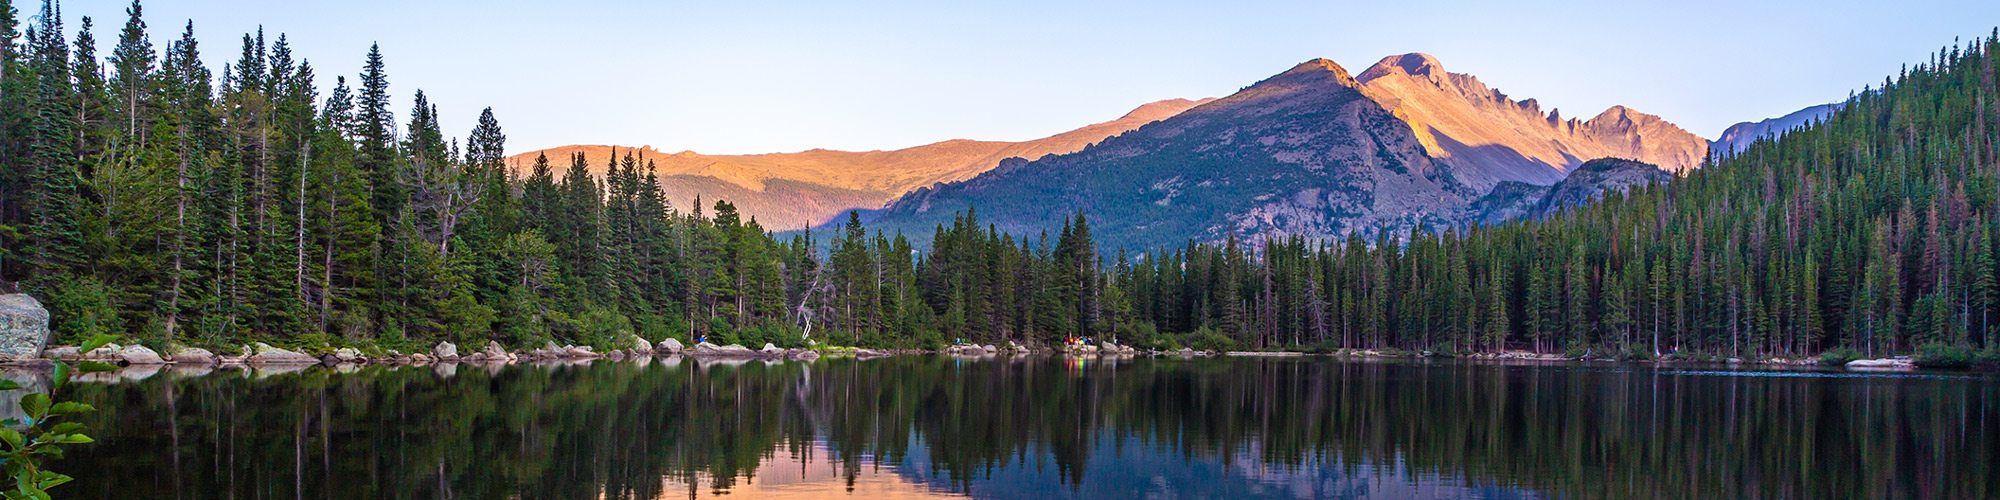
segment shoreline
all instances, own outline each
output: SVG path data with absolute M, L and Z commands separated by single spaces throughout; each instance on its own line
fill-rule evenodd
M 246 346 L 243 354 L 218 355 L 204 349 L 184 347 L 164 356 L 142 346 L 108 345 L 90 353 L 78 353 L 73 345 L 47 348 L 41 357 L 0 360 L 0 372 L 46 372 L 58 361 L 96 361 L 118 366 L 117 372 L 153 370 L 140 378 L 159 371 L 216 371 L 240 369 L 264 373 L 285 373 L 320 367 L 346 372 L 369 366 L 401 367 L 408 366 L 454 370 L 457 366 L 492 368 L 514 365 L 583 365 L 599 360 L 694 360 L 702 362 L 793 361 L 809 362 L 824 357 L 847 357 L 863 360 L 897 356 L 940 356 L 958 359 L 1018 358 L 1036 356 L 1125 359 L 1140 358 L 1333 358 L 1349 360 L 1415 360 L 1454 359 L 1548 363 L 1591 363 L 1633 365 L 1723 365 L 1733 368 L 1820 368 L 1864 372 L 1908 372 L 1920 370 L 1907 356 L 1857 360 L 1841 365 L 1824 365 L 1818 357 L 1748 359 L 1711 357 L 1635 360 L 1517 351 L 1452 355 L 1394 350 L 1344 349 L 1326 352 L 1282 351 L 1251 351 L 1143 350 L 1112 344 L 1101 346 L 1077 345 L 1059 349 L 1026 346 L 1010 342 L 1008 346 L 962 345 L 941 349 L 877 349 L 831 346 L 812 348 L 780 348 L 767 343 L 762 349 L 701 343 L 688 348 L 672 338 L 653 345 L 634 338 L 627 348 L 599 353 L 586 346 L 549 344 L 534 350 L 508 351 L 491 342 L 482 350 L 459 355 L 455 344 L 441 343 L 429 353 L 401 353 L 392 350 L 374 358 L 348 347 L 317 356 L 256 343 Z M 124 378 L 111 373 L 106 378 Z

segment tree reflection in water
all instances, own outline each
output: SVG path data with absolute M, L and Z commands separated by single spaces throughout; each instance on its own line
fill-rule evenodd
M 848 495 L 872 497 L 968 494 L 975 496 L 1397 496 L 1992 497 L 2000 494 L 1994 379 L 1981 375 L 1847 377 L 1835 374 L 1707 372 L 1633 365 L 1516 365 L 1464 362 L 1376 362 L 1321 359 L 1116 359 L 895 357 L 875 360 L 823 359 L 813 363 L 703 362 L 680 358 L 551 366 L 368 367 L 346 373 L 317 368 L 287 373 L 168 371 L 75 387 L 74 396 L 99 408 L 88 423 L 101 439 L 56 464 L 79 478 L 70 495 L 132 498 L 281 497 L 643 498 L 749 494 L 756 497 Z

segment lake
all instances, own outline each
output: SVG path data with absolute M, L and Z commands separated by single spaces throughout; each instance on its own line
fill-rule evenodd
M 1121 498 L 1361 497 L 1990 498 L 2000 495 L 2000 380 L 1989 374 L 1944 372 L 1743 371 L 1689 366 L 1308 358 L 958 358 L 904 356 L 869 360 L 830 358 L 810 362 L 700 361 L 681 357 L 555 365 L 314 368 L 291 371 L 132 370 L 71 387 L 66 394 L 100 409 L 86 420 L 98 443 L 76 447 L 53 467 L 79 479 L 56 490 L 60 496 L 86 498 L 467 498 L 860 497 Z

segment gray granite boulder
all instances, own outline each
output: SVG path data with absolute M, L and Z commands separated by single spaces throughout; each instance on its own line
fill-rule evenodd
M 515 357 L 509 353 L 496 341 L 489 341 L 482 352 L 487 361 L 510 361 Z
M 321 362 L 320 358 L 289 350 L 272 346 L 262 342 L 258 342 L 246 347 L 244 351 L 247 355 L 245 362 L 249 364 L 262 365 L 294 365 L 317 364 Z
M 15 358 L 34 358 L 40 356 L 49 338 L 49 313 L 34 297 L 24 294 L 0 295 L 0 356 Z
M 725 346 L 718 346 L 711 343 L 703 342 L 695 345 L 692 354 L 696 356 L 729 357 L 740 357 L 745 358 L 756 357 L 758 353 L 744 346 L 733 344 Z
M 121 349 L 114 354 L 126 365 L 163 365 L 169 362 L 152 349 L 136 344 Z
M 672 354 L 678 354 L 685 350 L 685 346 L 679 341 L 673 338 L 667 338 L 658 343 L 656 347 L 656 351 Z
M 217 364 L 220 360 L 212 351 L 195 347 L 180 346 L 176 348 L 170 348 L 168 356 L 173 362 L 179 365 L 197 365 L 204 366 Z
M 436 345 L 432 351 L 432 356 L 440 360 L 456 360 L 459 356 L 457 346 L 451 342 L 445 341 Z

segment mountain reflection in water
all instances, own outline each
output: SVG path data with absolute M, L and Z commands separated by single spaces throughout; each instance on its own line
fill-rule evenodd
M 86 420 L 99 442 L 77 448 L 53 466 L 79 479 L 61 489 L 64 496 L 143 498 L 437 498 L 906 497 L 963 495 L 978 497 L 1524 497 L 1561 496 L 1990 498 L 2000 494 L 1995 380 L 1991 375 L 1883 376 L 1726 376 L 1745 372 L 1636 365 L 1529 365 L 1450 361 L 1345 361 L 1325 358 L 1075 359 L 1044 357 L 965 359 L 915 355 L 862 361 L 834 357 L 813 362 L 710 362 L 679 358 L 558 365 L 319 368 L 282 372 L 174 368 L 104 375 L 67 393 L 100 409 Z

